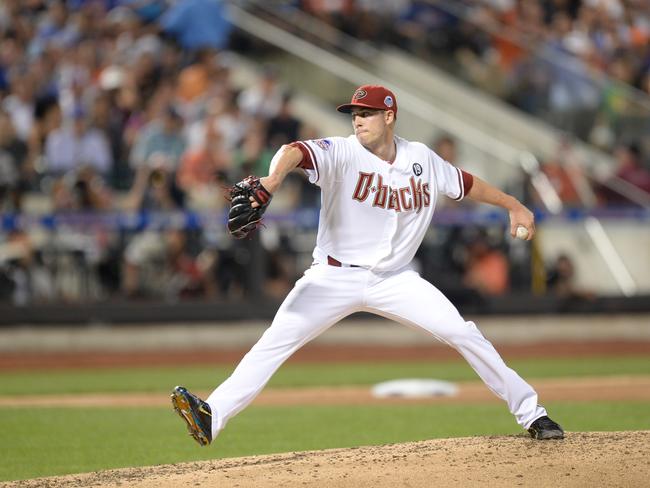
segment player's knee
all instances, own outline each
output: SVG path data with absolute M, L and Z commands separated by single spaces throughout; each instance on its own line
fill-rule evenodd
M 460 320 L 448 329 L 445 339 L 451 346 L 462 345 L 476 337 L 477 333 L 480 334 L 474 322 L 468 321 Z

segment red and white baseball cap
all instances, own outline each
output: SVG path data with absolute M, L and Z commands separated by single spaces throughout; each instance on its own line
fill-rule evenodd
M 397 116 L 397 103 L 396 98 L 392 91 L 380 85 L 364 85 L 357 88 L 353 95 L 350 103 L 341 105 L 337 107 L 338 112 L 349 113 L 355 107 L 368 108 L 382 110 L 392 110 Z

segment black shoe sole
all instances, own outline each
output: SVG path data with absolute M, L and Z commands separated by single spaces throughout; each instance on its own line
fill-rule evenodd
M 186 391 L 177 387 L 172 392 L 171 397 L 172 405 L 179 416 L 186 422 L 189 433 L 201 446 L 206 446 L 210 444 L 211 440 L 201 427 L 197 415 L 191 407 L 190 403 L 186 395 Z

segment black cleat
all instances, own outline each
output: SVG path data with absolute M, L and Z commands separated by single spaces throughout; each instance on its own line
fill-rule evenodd
M 212 440 L 212 415 L 210 407 L 207 403 L 189 392 L 183 386 L 176 386 L 171 395 L 172 404 L 178 415 L 185 420 L 190 434 L 202 447 L 210 444 Z
M 529 428 L 528 431 L 533 438 L 541 440 L 552 439 L 564 439 L 564 432 L 560 425 L 553 421 L 547 416 L 542 416 L 534 421 Z

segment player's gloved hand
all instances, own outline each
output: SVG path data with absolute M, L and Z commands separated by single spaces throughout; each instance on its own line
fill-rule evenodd
M 231 206 L 228 218 L 228 228 L 231 235 L 238 239 L 245 238 L 259 226 L 263 215 L 272 198 L 272 194 L 261 184 L 260 179 L 256 176 L 250 175 L 230 188 L 230 198 Z

